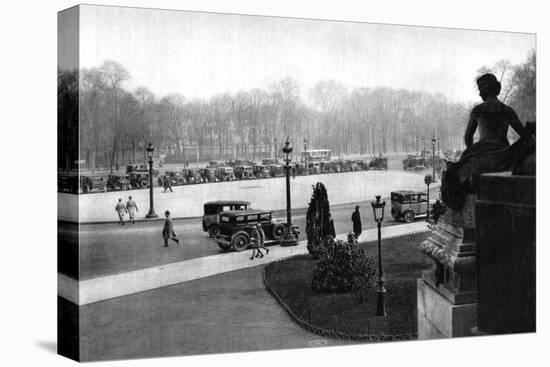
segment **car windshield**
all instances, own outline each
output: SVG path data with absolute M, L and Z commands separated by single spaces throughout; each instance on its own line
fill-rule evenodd
M 392 201 L 399 202 L 403 202 L 403 196 L 399 194 L 392 193 L 391 198 Z

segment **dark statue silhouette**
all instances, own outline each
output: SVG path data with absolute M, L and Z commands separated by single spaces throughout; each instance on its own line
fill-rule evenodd
M 466 194 L 477 194 L 479 176 L 484 173 L 508 171 L 521 164 L 520 161 L 524 160 L 528 154 L 534 153 L 534 124 L 528 123 L 528 129 L 521 123 L 515 111 L 497 98 L 500 92 L 501 84 L 493 74 L 485 74 L 477 79 L 477 85 L 483 102 L 472 109 L 464 138 L 467 149 L 463 153 L 458 162 L 449 164 L 442 178 L 441 196 L 444 203 L 449 207 L 455 210 L 461 209 L 464 205 Z M 509 144 L 507 137 L 508 130 L 510 126 L 520 135 L 520 139 L 513 144 Z M 473 143 L 473 138 L 476 128 L 479 132 L 479 141 Z

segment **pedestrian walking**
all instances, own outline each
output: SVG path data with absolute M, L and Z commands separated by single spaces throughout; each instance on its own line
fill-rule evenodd
M 172 186 L 171 178 L 167 176 L 165 177 L 166 183 L 166 192 L 168 189 L 171 193 L 172 191 L 173 193 Z
M 129 215 L 129 221 L 130 219 L 134 225 L 135 223 L 135 214 L 139 211 L 137 205 L 133 199 L 132 200 L 132 196 L 129 196 L 128 200 L 126 204 L 126 209 Z
M 294 179 L 296 175 L 296 166 L 292 166 L 292 178 Z
M 127 211 L 126 208 L 123 203 L 121 198 L 119 198 L 118 201 L 117 206 L 116 204 L 115 211 L 117 212 L 119 219 L 119 224 L 121 225 L 125 225 L 124 216 Z
M 168 247 L 168 240 L 171 239 L 179 245 L 179 241 L 175 232 L 174 232 L 172 219 L 170 217 L 170 212 L 167 210 L 165 213 L 166 220 L 162 231 L 162 235 L 164 240 L 164 247 Z
M 329 234 L 334 238 L 336 237 L 335 226 L 334 227 L 334 222 L 332 218 L 330 212 L 328 215 Z
M 351 220 L 353 224 L 353 232 L 355 235 L 357 239 L 358 239 L 362 231 L 362 227 L 361 218 L 359 210 L 359 205 L 355 205 L 355 210 L 352 215 Z
M 252 254 L 249 260 L 252 260 L 257 257 L 263 258 L 264 254 L 261 251 L 263 248 L 266 252 L 266 256 L 270 250 L 265 247 L 265 234 L 262 228 L 260 223 L 258 223 L 252 227 L 251 238 Z

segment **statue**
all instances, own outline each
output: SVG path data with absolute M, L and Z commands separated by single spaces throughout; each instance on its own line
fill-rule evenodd
M 479 186 L 479 176 L 484 173 L 505 171 L 511 170 L 520 152 L 525 149 L 525 146 L 533 143 L 533 138 L 530 130 L 526 130 L 513 109 L 500 101 L 498 97 L 501 87 L 500 83 L 493 74 L 485 74 L 477 79 L 479 94 L 483 102 L 472 109 L 470 117 L 465 134 L 465 143 L 467 148 L 456 163 L 449 163 L 442 179 L 441 193 L 443 202 L 449 207 L 455 210 L 459 210 L 464 206 L 466 194 L 476 194 Z M 507 133 L 510 126 L 522 137 L 511 146 L 507 139 Z M 473 137 L 476 130 L 479 130 L 479 142 L 473 143 Z

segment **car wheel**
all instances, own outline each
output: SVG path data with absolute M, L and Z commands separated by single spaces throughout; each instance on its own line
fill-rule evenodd
M 409 210 L 405 212 L 403 217 L 405 221 L 405 222 L 410 223 L 414 221 L 414 217 L 415 217 L 414 213 L 410 210 Z
M 285 225 L 281 223 L 280 223 L 278 224 L 277 224 L 273 227 L 272 234 L 274 240 L 278 240 L 281 239 L 284 234 L 285 230 Z
M 244 231 L 240 231 L 233 235 L 231 242 L 231 246 L 234 250 L 239 252 L 244 250 L 248 247 L 250 242 L 250 238 L 248 234 Z
M 148 180 L 146 179 L 144 179 L 140 181 L 140 186 L 143 188 L 148 188 L 149 184 Z
M 208 229 L 208 233 L 211 238 L 215 238 L 219 231 L 219 226 L 216 224 L 212 224 Z

